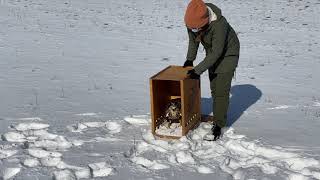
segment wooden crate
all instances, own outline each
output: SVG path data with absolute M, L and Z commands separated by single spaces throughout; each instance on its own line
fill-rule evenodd
M 187 78 L 186 72 L 192 68 L 184 68 L 180 66 L 169 66 L 155 75 L 150 78 L 150 87 L 151 105 L 152 127 L 152 133 L 157 136 L 161 138 L 177 139 L 185 135 L 192 129 L 198 125 L 201 119 L 201 107 L 200 100 L 201 102 L 200 80 L 198 80 Z M 170 101 L 171 99 L 175 99 L 180 97 L 181 101 L 181 106 L 182 118 L 180 123 L 182 130 L 181 136 L 176 136 L 162 135 L 156 134 L 156 129 L 162 122 L 158 121 L 160 116 L 164 115 L 165 110 L 166 106 Z

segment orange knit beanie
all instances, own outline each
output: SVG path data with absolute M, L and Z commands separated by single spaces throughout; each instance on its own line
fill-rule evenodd
M 209 21 L 209 16 L 207 7 L 203 1 L 201 0 L 191 0 L 186 10 L 185 17 L 184 16 L 185 23 L 188 28 L 200 28 L 207 24 Z

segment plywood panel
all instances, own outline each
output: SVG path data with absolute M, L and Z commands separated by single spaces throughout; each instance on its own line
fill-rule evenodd
M 157 74 L 150 79 L 152 79 L 157 80 L 155 79 L 162 80 L 172 80 L 177 81 L 182 80 L 187 78 L 187 71 L 191 69 L 192 69 L 192 67 L 188 67 L 184 68 L 181 66 L 169 66 L 162 71 Z
M 185 135 L 189 129 L 190 129 L 197 125 L 195 124 L 200 122 L 201 116 L 201 107 L 200 96 L 201 98 L 200 89 L 200 80 L 188 79 L 186 79 L 182 81 L 182 89 L 181 87 L 183 106 L 183 116 L 184 118 L 183 135 Z

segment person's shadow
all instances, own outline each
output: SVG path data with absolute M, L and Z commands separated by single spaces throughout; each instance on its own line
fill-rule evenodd
M 229 102 L 229 106 L 227 120 L 227 126 L 232 126 L 248 108 L 259 100 L 262 95 L 262 93 L 256 86 L 248 84 L 243 84 L 245 85 L 238 85 L 232 86 L 230 92 L 232 96 L 231 97 Z M 212 98 L 201 98 L 201 108 L 202 114 L 206 114 L 207 115 L 211 113 L 212 111 Z

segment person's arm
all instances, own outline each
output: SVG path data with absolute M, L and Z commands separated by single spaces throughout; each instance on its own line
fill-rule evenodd
M 221 22 L 218 23 L 220 24 L 216 24 L 212 38 L 212 51 L 205 57 L 203 61 L 201 61 L 198 65 L 194 67 L 195 73 L 196 73 L 199 75 L 200 75 L 216 63 L 216 62 L 221 56 L 223 52 L 225 47 L 225 43 L 227 39 L 227 34 L 228 28 L 227 24 L 223 23 L 223 21 Z
M 186 60 L 189 61 L 193 62 L 196 58 L 199 45 L 199 42 L 196 42 L 195 38 L 196 40 L 195 34 L 190 31 L 192 30 L 187 29 L 189 38 L 188 50 Z

